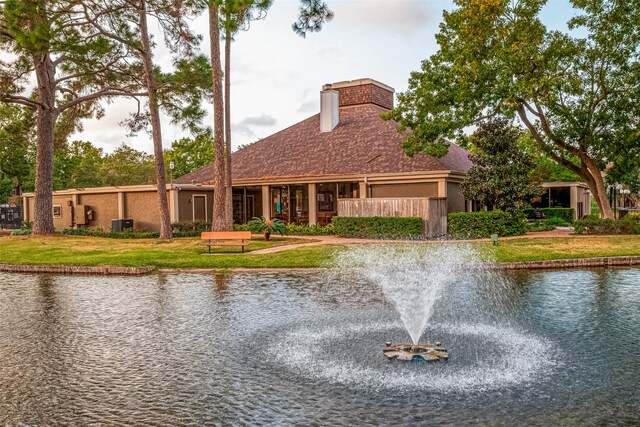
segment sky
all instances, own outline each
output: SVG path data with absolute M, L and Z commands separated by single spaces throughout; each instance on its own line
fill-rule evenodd
M 232 46 L 231 75 L 232 146 L 254 142 L 318 113 L 320 103 L 319 94 L 323 84 L 370 77 L 395 88 L 396 93 L 406 90 L 410 72 L 420 69 L 421 61 L 437 51 L 435 36 L 442 18 L 442 11 L 453 9 L 453 2 L 448 0 L 326 0 L 336 17 L 319 32 L 309 34 L 304 39 L 291 31 L 291 24 L 296 20 L 298 12 L 298 0 L 276 0 L 264 20 L 252 22 L 248 31 L 238 33 Z M 137 107 L 132 101 L 118 100 L 107 106 L 105 117 L 100 120 L 85 120 L 83 132 L 73 135 L 72 139 L 87 140 L 109 153 L 123 143 L 137 149 L 153 153 L 151 137 L 143 132 L 133 137 L 127 136 L 127 131 L 119 124 Z M 569 18 L 575 14 L 568 0 L 549 0 L 542 13 L 542 20 L 550 28 L 564 29 Z M 169 148 L 174 140 L 190 135 L 164 117 L 162 127 L 164 148 Z M 209 48 L 207 16 L 201 16 L 192 22 L 192 29 L 205 37 L 200 50 L 207 55 Z M 156 64 L 165 67 L 170 66 L 171 56 L 160 46 L 155 53 Z M 206 124 L 213 124 L 212 104 L 206 104 L 209 113 L 205 120 Z

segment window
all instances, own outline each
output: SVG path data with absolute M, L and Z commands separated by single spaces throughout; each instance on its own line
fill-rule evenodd
M 56 218 L 60 218 L 62 217 L 61 210 L 61 205 L 53 205 L 53 217 Z

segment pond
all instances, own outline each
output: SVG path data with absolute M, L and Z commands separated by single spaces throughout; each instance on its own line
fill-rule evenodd
M 495 279 L 480 286 L 472 280 L 462 279 L 446 289 L 435 308 L 424 335 L 426 339 L 437 338 L 446 344 L 451 355 L 448 363 L 387 362 L 381 351 L 385 341 L 405 342 L 410 340 L 394 307 L 379 288 L 359 275 L 308 273 L 284 274 L 268 273 L 209 275 L 189 274 L 136 277 L 94 277 L 0 274 L 0 425 L 230 425 L 356 425 L 396 423 L 546 425 L 635 424 L 640 418 L 640 270 L 634 269 L 591 270 L 496 273 Z

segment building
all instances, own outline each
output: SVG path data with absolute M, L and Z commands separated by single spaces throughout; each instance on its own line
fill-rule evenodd
M 380 114 L 393 108 L 394 89 L 370 78 L 324 85 L 320 93 L 320 113 L 235 152 L 232 156 L 233 213 L 235 222 L 243 223 L 255 216 L 279 218 L 292 223 L 328 224 L 333 216 L 340 215 L 339 201 L 374 199 L 378 201 L 416 198 L 437 200 L 442 206 L 436 209 L 446 222 L 446 212 L 470 210 L 470 205 L 461 194 L 460 185 L 471 166 L 468 151 L 451 142 L 448 154 L 441 158 L 418 154 L 411 158 L 405 155 L 400 146 L 405 136 L 397 131 L 395 122 L 381 120 Z M 112 219 L 132 219 L 136 229 L 157 230 L 159 226 L 155 185 L 77 189 L 54 192 L 54 222 L 57 230 L 69 227 L 111 228 Z M 213 201 L 213 165 L 209 165 L 172 181 L 167 187 L 171 221 L 210 220 Z M 25 219 L 31 219 L 33 211 L 33 194 L 24 194 Z
M 316 224 L 327 224 L 338 212 L 338 200 L 358 198 L 446 198 L 448 212 L 467 210 L 467 204 L 460 191 L 460 185 L 471 165 L 468 152 L 451 142 L 448 154 L 441 159 L 419 154 L 411 158 L 405 155 L 400 146 L 405 136 L 397 132 L 395 122 L 381 120 L 380 114 L 393 108 L 394 89 L 371 78 L 325 85 L 320 93 L 320 113 L 233 153 L 232 159 L 233 179 L 233 204 L 234 222 L 243 223 L 255 216 L 283 219 L 288 222 Z M 211 185 L 213 180 L 213 164 L 172 181 L 174 185 L 198 184 Z
M 590 191 L 588 187 L 585 183 L 575 182 L 546 182 L 542 184 L 544 191 L 541 196 L 532 202 L 532 207 L 537 208 L 574 208 L 574 219 L 580 219 L 585 216 L 590 215 L 591 211 L 590 206 Z

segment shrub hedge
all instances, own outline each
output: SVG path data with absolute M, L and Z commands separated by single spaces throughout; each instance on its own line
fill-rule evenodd
M 420 238 L 424 236 L 424 227 L 422 218 L 416 217 L 339 217 L 335 216 L 332 220 L 331 224 L 336 235 L 343 237 L 378 238 Z
M 488 238 L 492 234 L 497 234 L 500 236 L 505 236 L 520 235 L 526 233 L 526 220 L 523 214 L 513 214 L 498 210 L 493 211 L 467 212 L 457 212 L 448 214 L 448 230 L 451 237 L 455 239 L 465 239 Z
M 561 218 L 568 222 L 573 222 L 575 212 L 573 208 L 540 208 L 540 210 L 546 218 L 553 218 L 551 217 Z M 530 208 L 523 211 L 528 219 L 536 219 L 534 213 L 536 209 Z
M 575 221 L 574 226 L 574 230 L 576 234 L 589 235 L 597 235 L 640 234 L 640 217 L 636 216 L 627 216 L 622 219 L 618 220 L 590 218 L 583 220 Z

